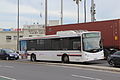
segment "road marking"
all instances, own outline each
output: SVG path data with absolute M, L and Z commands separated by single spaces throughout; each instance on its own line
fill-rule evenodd
M 14 68 L 14 66 L 6 66 L 0 65 L 0 67 L 7 68 Z
M 92 80 L 101 80 L 103 79 L 94 78 L 85 76 L 75 75 L 73 73 L 72 77 L 81 78 Z
M 47 66 L 62 67 L 62 68 L 83 69 L 84 70 L 96 71 L 96 72 L 107 72 L 107 73 L 115 73 L 115 74 L 120 74 L 119 72 L 109 71 L 108 70 L 92 69 L 91 68 L 75 67 L 74 66 L 55 65 L 55 64 L 52 64 L 50 63 L 48 64 L 46 63 L 45 65 L 47 65 Z M 37 64 L 37 65 L 41 65 L 41 64 Z M 50 65 L 49 65 L 50 64 Z
M 81 65 L 80 66 L 78 65 L 76 66 L 76 64 L 50 63 L 50 62 L 31 62 L 31 61 L 14 61 L 14 63 L 36 64 L 36 65 L 42 65 L 44 64 L 48 66 L 64 67 L 64 68 L 74 68 L 74 69 L 92 70 L 92 71 L 97 71 L 98 72 L 99 71 L 99 72 L 116 73 L 116 74 L 120 74 L 119 72 L 120 72 L 120 70 L 117 71 L 115 70 L 115 71 L 114 70 L 105 70 L 105 69 L 101 69 L 99 68 L 97 69 L 98 66 L 95 66 L 96 68 L 95 69 L 91 67 L 83 67 L 87 65 Z M 5 61 L 5 62 L 8 62 L 6 60 L 3 60 L 2 62 Z M 9 62 L 13 62 L 13 61 L 9 61 Z M 105 67 L 105 66 L 102 66 L 102 67 Z M 0 66 L 1 67 L 1 66 Z M 82 67 L 81 67 L 82 66 Z M 108 67 L 109 68 L 109 67 Z M 118 68 L 119 69 L 119 68 Z
M 5 76 L 0 76 L 2 78 L 10 80 L 15 80 L 17 79 L 7 77 Z
M 1 68 L 3 66 L 1 65 L 0 65 Z
M 111 73 L 120 74 L 119 72 L 115 72 L 103 70 L 101 70 L 97 69 L 99 70 L 95 69 L 83 68 L 79 67 L 69 66 L 59 65 L 61 66 L 57 65 L 45 65 L 48 66 L 52 66 L 57 67 L 66 68 L 79 69 L 87 70 L 99 72 Z M 39 65 L 39 64 L 38 63 L 38 65 Z M 41 64 L 40 63 L 40 65 L 41 65 Z
M 10 68 L 15 68 L 12 66 L 5 66 L 3 67 Z

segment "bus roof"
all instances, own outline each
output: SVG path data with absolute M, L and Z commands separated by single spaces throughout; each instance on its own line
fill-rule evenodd
M 27 40 L 40 39 L 45 39 L 58 38 L 70 37 L 74 37 L 81 36 L 81 34 L 85 33 L 89 33 L 98 32 L 100 31 L 93 31 L 79 30 L 71 30 L 67 31 L 60 31 L 56 33 L 58 34 L 54 35 L 47 35 L 40 37 L 26 37 L 19 39 L 22 40 Z

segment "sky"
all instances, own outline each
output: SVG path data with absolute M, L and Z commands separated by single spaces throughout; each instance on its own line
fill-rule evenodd
M 24 25 L 30 25 L 34 23 L 44 24 L 45 8 L 44 3 L 45 5 L 44 0 L 20 0 L 20 27 L 22 27 Z M 94 0 L 96 5 L 96 13 L 95 18 L 96 16 L 96 21 L 110 20 L 113 19 L 120 19 L 120 9 L 119 11 L 120 5 L 120 0 Z M 0 0 L 0 28 L 17 28 L 17 0 Z M 62 0 L 64 1 L 63 10 L 64 17 L 63 18 L 63 24 L 73 24 L 77 23 L 77 7 L 76 3 L 72 0 Z M 48 20 L 60 20 L 61 4 L 60 5 L 61 0 L 48 0 Z M 84 13 L 83 0 L 80 3 L 80 23 L 83 23 L 84 21 Z M 91 4 L 91 0 L 86 0 L 87 2 L 87 22 L 90 22 L 91 20 L 90 10 Z

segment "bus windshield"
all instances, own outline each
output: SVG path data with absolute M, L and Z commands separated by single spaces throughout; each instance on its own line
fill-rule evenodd
M 91 36 L 87 37 L 84 37 L 83 40 L 83 50 L 89 52 L 97 52 L 101 50 L 102 50 L 101 41 L 101 40 L 100 36 L 95 36 L 89 37 Z

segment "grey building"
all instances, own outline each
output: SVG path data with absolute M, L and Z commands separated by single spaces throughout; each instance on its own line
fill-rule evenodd
M 0 48 L 7 48 L 16 50 L 17 48 L 17 31 L 0 31 Z M 20 38 L 23 37 L 23 31 L 19 31 L 20 37 L 19 35 Z

